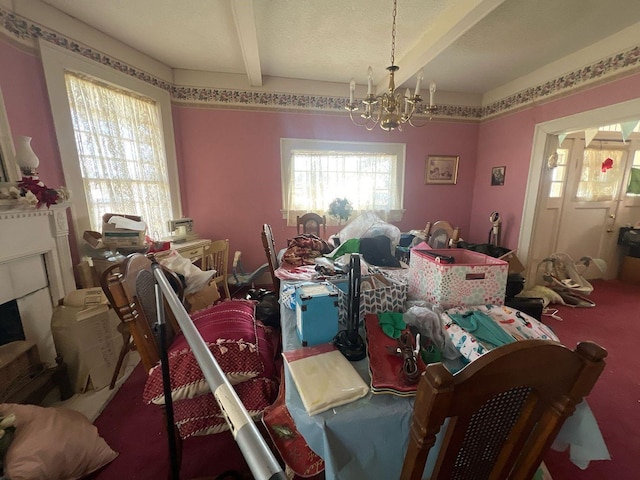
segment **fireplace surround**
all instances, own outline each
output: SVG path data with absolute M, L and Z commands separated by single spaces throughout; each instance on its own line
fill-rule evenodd
M 22 209 L 10 204 L 0 205 L 0 304 L 16 300 L 26 340 L 36 344 L 41 361 L 50 367 L 56 366 L 56 352 L 51 331 L 51 320 L 54 306 L 67 294 L 76 289 L 68 238 L 69 232 L 67 216 L 68 204 L 53 205 L 49 208 L 32 208 Z

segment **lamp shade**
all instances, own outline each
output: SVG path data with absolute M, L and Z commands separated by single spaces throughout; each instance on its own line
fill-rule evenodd
M 16 151 L 15 160 L 23 174 L 24 175 L 36 175 L 39 164 L 39 159 L 32 149 L 31 144 L 32 137 L 24 136 L 18 136 L 16 139 Z

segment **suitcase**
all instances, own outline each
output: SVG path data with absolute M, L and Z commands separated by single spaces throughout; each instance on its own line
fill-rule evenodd
M 339 303 L 339 294 L 336 286 L 328 282 L 308 284 L 297 286 L 295 295 L 296 303 L 296 332 L 303 346 L 311 346 L 332 341 L 338 331 Z

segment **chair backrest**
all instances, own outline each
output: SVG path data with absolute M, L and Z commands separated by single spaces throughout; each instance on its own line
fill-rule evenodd
M 301 216 L 297 216 L 297 234 L 314 234 L 321 238 L 320 227 L 323 226 L 323 233 L 326 238 L 326 217 L 315 213 L 307 213 Z
M 229 243 L 228 239 L 212 241 L 211 244 L 204 249 L 202 263 L 202 270 L 215 270 L 216 274 L 212 279 L 220 289 L 221 286 L 226 299 L 230 299 L 231 297 L 227 281 L 228 275 L 228 263 Z
M 453 227 L 448 221 L 438 221 L 432 224 L 426 224 L 431 227 L 427 233 L 426 231 L 428 245 L 436 249 L 448 248 L 456 245 L 460 235 L 460 227 Z
M 154 327 L 156 322 L 155 291 L 153 286 L 155 283 L 151 269 L 152 262 L 144 255 L 135 253 L 130 255 L 122 262 L 108 268 L 101 276 L 101 285 L 104 292 L 121 321 L 126 323 L 128 327 L 141 358 L 141 362 L 148 372 L 160 359 L 158 341 Z M 181 281 L 175 273 L 163 267 L 164 272 L 179 298 L 183 298 L 184 289 Z M 166 317 L 167 331 L 167 343 L 171 343 L 173 337 L 179 330 L 178 324 L 168 308 Z M 144 295 L 139 294 L 138 289 L 146 291 Z
M 279 295 L 280 287 L 280 281 L 275 274 L 275 270 L 280 266 L 277 257 L 277 253 L 275 247 L 275 242 L 271 226 L 268 224 L 264 224 L 261 234 L 263 245 L 269 266 L 270 274 L 271 272 L 273 286 L 277 294 Z
M 421 478 L 428 454 L 445 419 L 449 419 L 431 479 L 498 479 L 531 480 L 563 423 L 574 411 L 576 406 L 591 390 L 605 365 L 606 350 L 591 342 L 583 342 L 573 351 L 556 342 L 545 340 L 524 340 L 498 347 L 474 361 L 454 376 L 440 363 L 430 364 L 420 379 L 411 423 L 409 443 L 401 476 L 402 480 Z

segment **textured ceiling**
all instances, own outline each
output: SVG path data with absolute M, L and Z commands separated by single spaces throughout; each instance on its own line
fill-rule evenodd
M 390 64 L 392 0 L 43 0 L 44 2 L 175 69 L 238 74 L 246 85 L 261 86 L 264 76 L 345 83 L 354 77 L 359 84 L 365 84 L 367 67 L 371 64 L 378 89 L 386 86 L 386 67 Z M 426 80 L 436 80 L 439 89 L 462 93 L 483 94 L 640 22 L 640 0 L 398 0 L 395 62 L 400 66 L 396 84 L 414 86 L 414 74 L 423 66 Z

